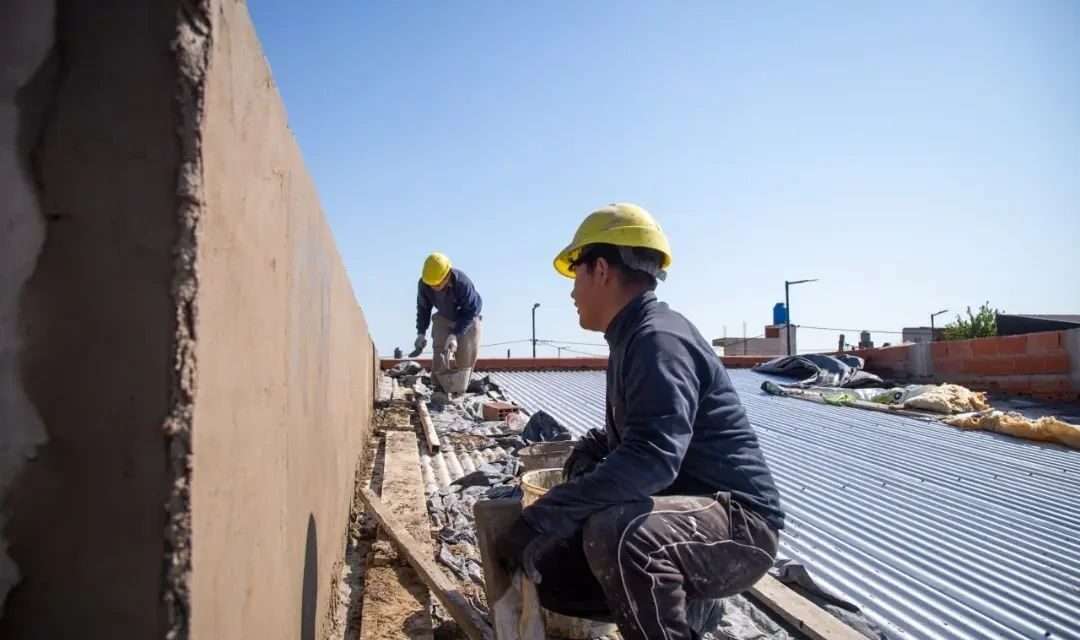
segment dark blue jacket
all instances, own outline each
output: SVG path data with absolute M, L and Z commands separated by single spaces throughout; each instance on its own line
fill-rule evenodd
M 433 306 L 439 315 L 454 323 L 452 333 L 461 336 L 482 310 L 482 300 L 470 279 L 460 270 L 453 268 L 451 272 L 451 282 L 441 291 L 437 291 L 420 280 L 418 285 L 416 326 L 418 335 L 425 335 L 430 325 Z
M 560 537 L 572 535 L 592 513 L 616 504 L 642 500 L 658 495 L 710 495 L 723 490 L 762 516 L 777 530 L 783 528 L 784 516 L 774 481 L 743 407 L 726 372 L 712 348 L 689 321 L 647 292 L 632 301 L 614 318 L 605 335 L 610 347 L 607 375 L 606 434 L 610 453 L 592 472 L 554 488 L 523 512 L 528 523 L 541 532 Z

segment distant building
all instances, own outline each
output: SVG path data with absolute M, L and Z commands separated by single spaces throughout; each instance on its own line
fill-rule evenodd
M 907 327 L 902 329 L 902 343 L 928 343 L 934 341 L 933 336 L 936 334 L 938 340 L 942 339 L 943 329 L 937 326 L 933 330 L 929 327 Z
M 1080 328 L 1080 315 L 1036 315 L 998 314 L 996 318 L 997 328 L 997 335 L 1003 336 Z
M 771 355 L 779 356 L 787 354 L 787 326 L 773 324 L 765 327 L 764 337 L 739 338 L 733 337 L 714 339 L 712 343 L 720 355 L 734 356 L 743 355 Z M 792 353 L 797 353 L 797 326 L 792 325 L 790 329 L 792 348 Z

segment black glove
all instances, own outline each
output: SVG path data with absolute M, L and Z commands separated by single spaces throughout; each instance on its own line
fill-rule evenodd
M 542 576 L 536 566 L 540 559 L 559 544 L 559 540 L 543 534 L 535 530 L 522 516 L 518 516 L 511 528 L 496 541 L 496 554 L 499 562 L 506 571 L 512 575 L 516 570 L 520 569 L 524 571 L 529 579 L 536 584 L 541 584 Z
M 575 444 L 572 451 L 563 466 L 563 480 L 566 482 L 590 472 L 596 465 L 606 457 L 609 452 L 606 435 L 603 431 L 596 429 L 591 429 Z
M 408 358 L 414 358 L 418 356 L 423 350 L 427 344 L 427 340 L 425 334 L 419 334 L 416 338 L 414 342 L 414 350 L 408 354 Z

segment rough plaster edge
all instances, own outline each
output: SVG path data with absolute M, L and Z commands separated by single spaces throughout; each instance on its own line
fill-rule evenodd
M 19 335 L 22 292 L 36 271 L 46 238 L 47 228 L 41 205 L 43 182 L 33 156 L 38 150 L 55 111 L 60 75 L 58 65 L 57 10 L 54 2 L 36 3 L 28 2 L 11 8 L 22 39 L 23 55 L 35 61 L 32 67 L 13 66 L 14 73 L 5 79 L 5 97 L 16 108 L 11 111 L 12 122 L 4 124 L 13 127 L 16 159 L 15 168 L 21 179 L 14 190 L 6 194 L 8 210 L 0 215 L 0 223 L 9 223 L 11 236 L 0 245 L 17 242 L 33 259 L 19 262 L 20 250 L 14 250 L 4 255 L 3 267 L 13 282 L 12 293 L 1 302 L 6 307 L 0 310 L 0 389 L 0 421 L 10 420 L 10 424 L 0 435 L 0 504 L 5 500 L 26 464 L 35 458 L 38 450 L 49 441 L 41 415 L 26 393 L 19 374 L 21 341 Z M 40 95 L 45 100 L 40 121 L 32 131 L 32 143 L 26 149 L 18 129 L 22 111 L 18 105 L 19 95 L 38 80 L 41 73 L 48 74 L 48 90 Z M 9 519 L 6 513 L 0 511 L 0 619 L 4 615 L 7 598 L 22 578 L 18 565 L 10 555 L 5 534 Z M 31 6 L 44 13 L 39 21 L 26 20 L 25 9 Z M 35 47 L 34 35 L 49 35 Z M 32 203 L 34 208 L 20 210 L 20 204 Z M 2 32 L 3 37 L 13 37 L 12 33 Z M 55 63 L 50 72 L 50 56 Z M 27 199 L 20 202 L 19 195 Z
M 178 236 L 174 250 L 174 277 L 171 291 L 176 313 L 172 392 L 170 412 L 163 426 L 168 448 L 168 461 L 172 483 L 166 509 L 165 545 L 163 598 L 168 622 L 167 640 L 187 640 L 190 635 L 191 611 L 192 535 L 191 485 L 192 475 L 192 431 L 197 369 L 196 365 L 198 272 L 196 263 L 199 222 L 204 208 L 201 128 L 205 109 L 205 88 L 212 46 L 212 17 L 210 0 L 180 0 L 177 9 L 177 34 L 172 46 L 177 65 L 177 132 L 180 154 L 177 181 L 177 205 Z

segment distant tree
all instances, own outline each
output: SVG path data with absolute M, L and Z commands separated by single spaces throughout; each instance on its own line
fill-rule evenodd
M 949 324 L 944 327 L 944 340 L 960 340 L 996 336 L 997 332 L 996 317 L 1001 311 L 990 307 L 988 300 L 979 309 L 977 313 L 973 313 L 971 307 L 967 308 L 967 320 L 958 315 L 955 322 Z

